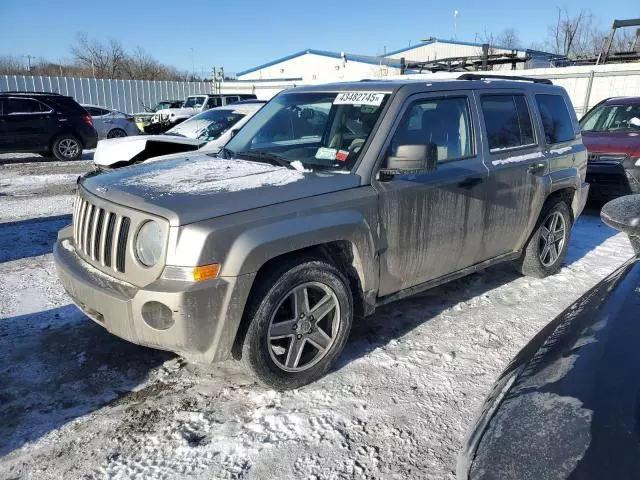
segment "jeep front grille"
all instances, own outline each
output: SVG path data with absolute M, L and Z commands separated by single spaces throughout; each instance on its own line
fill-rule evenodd
M 117 272 L 124 273 L 125 269 L 126 249 L 131 221 L 129 217 L 117 214 L 106 209 L 97 207 L 80 196 L 76 196 L 73 215 L 73 231 L 75 247 L 80 252 L 107 267 L 111 268 Z

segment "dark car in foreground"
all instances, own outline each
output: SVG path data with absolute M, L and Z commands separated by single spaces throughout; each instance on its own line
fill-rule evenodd
M 55 93 L 37 92 L 1 92 L 0 97 L 0 153 L 17 152 L 32 152 L 48 156 L 53 155 L 60 160 L 75 160 L 81 157 L 83 149 L 96 148 L 98 136 L 89 113 L 72 98 Z
M 591 186 L 591 197 L 605 199 L 633 193 L 640 193 L 640 97 L 617 97 L 604 100 L 591 109 L 580 121 L 583 141 L 589 152 L 589 161 L 587 173 L 587 181 Z
M 495 384 L 487 399 L 458 462 L 458 479 L 628 479 L 640 477 L 640 262 L 640 195 L 630 195 L 613 200 L 602 209 L 603 222 L 628 233 L 634 248 L 636 256 L 594 287 L 547 326 L 516 356 Z

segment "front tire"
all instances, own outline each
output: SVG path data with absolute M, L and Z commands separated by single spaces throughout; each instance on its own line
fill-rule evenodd
M 82 156 L 82 145 L 79 139 L 73 135 L 67 134 L 63 134 L 55 139 L 52 150 L 54 155 L 57 159 L 62 161 L 77 160 Z
M 317 380 L 327 372 L 342 352 L 351 329 L 353 314 L 353 300 L 347 279 L 334 265 L 318 259 L 305 259 L 286 263 L 270 272 L 262 281 L 248 303 L 244 320 L 250 322 L 242 344 L 242 360 L 252 375 L 263 385 L 280 390 L 297 388 Z
M 544 278 L 558 272 L 563 264 L 568 248 L 572 224 L 571 214 L 566 203 L 560 199 L 545 203 L 534 232 L 525 247 L 522 257 L 515 262 L 516 267 L 522 274 L 538 278 Z

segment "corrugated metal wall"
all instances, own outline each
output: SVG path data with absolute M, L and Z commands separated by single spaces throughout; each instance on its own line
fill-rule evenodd
M 131 114 L 144 110 L 142 104 L 151 107 L 161 100 L 182 100 L 193 94 L 211 93 L 212 85 L 208 82 L 184 82 L 162 81 L 128 80 L 118 80 L 86 78 L 29 76 L 0 75 L 0 91 L 37 91 L 54 92 L 74 97 L 77 102 L 83 104 L 92 104 L 115 109 Z

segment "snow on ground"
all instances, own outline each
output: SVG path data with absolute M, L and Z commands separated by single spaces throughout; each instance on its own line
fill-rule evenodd
M 492 268 L 383 308 L 355 328 L 337 367 L 324 379 L 295 391 L 281 393 L 258 387 L 234 361 L 205 367 L 188 364 L 172 355 L 130 344 L 113 336 L 72 307 L 56 278 L 50 249 L 57 230 L 69 220 L 70 202 L 52 217 L 41 209 L 48 203 L 71 199 L 73 185 L 51 183 L 51 189 L 68 188 L 68 193 L 48 197 L 47 188 L 35 196 L 11 197 L 20 220 L 5 216 L 5 203 L 0 203 L 0 357 L 0 478 L 227 478 L 231 479 L 310 478 L 452 478 L 456 458 L 465 434 L 491 384 L 515 353 L 539 330 L 578 297 L 632 255 L 627 238 L 600 223 L 596 211 L 582 217 L 575 227 L 565 268 L 555 276 L 541 281 L 516 275 L 508 265 Z M 7 165 L 0 167 L 0 185 L 8 179 Z M 62 165 L 50 169 L 49 175 L 67 174 Z M 28 192 L 34 185 L 27 182 L 12 192 Z M 24 171 L 37 166 L 24 163 Z

